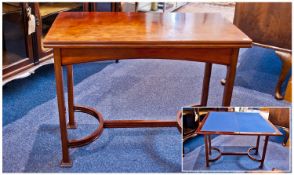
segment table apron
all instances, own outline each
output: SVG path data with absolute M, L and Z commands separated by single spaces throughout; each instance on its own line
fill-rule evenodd
M 62 65 L 69 65 L 73 64 L 89 62 L 98 61 L 120 59 L 141 59 L 139 58 L 148 59 L 162 59 L 181 60 L 194 61 L 214 63 L 217 64 L 230 65 L 233 53 L 236 48 L 64 48 L 60 49 L 61 57 L 61 61 Z

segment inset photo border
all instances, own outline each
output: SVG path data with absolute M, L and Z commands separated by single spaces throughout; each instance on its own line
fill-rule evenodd
M 182 107 L 182 136 L 183 140 L 182 153 L 183 160 L 182 167 L 182 172 L 291 172 L 291 131 L 291 108 L 283 107 Z

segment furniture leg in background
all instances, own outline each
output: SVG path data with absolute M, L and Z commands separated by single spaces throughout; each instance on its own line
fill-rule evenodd
M 282 62 L 282 66 L 281 71 L 278 82 L 277 83 L 275 90 L 275 98 L 278 100 L 283 100 L 286 94 L 287 94 L 287 98 L 286 100 L 291 102 L 292 101 L 291 97 L 292 93 L 291 92 L 291 88 L 287 87 L 287 91 L 284 96 L 283 94 L 282 96 L 281 87 L 286 78 L 288 74 L 291 69 L 292 65 L 292 54 L 288 52 L 284 52 L 279 50 L 277 50 L 274 52 L 278 55 Z M 222 79 L 221 82 L 222 85 L 225 85 L 226 83 L 226 79 Z M 289 83 L 292 83 L 290 78 Z M 261 45 L 259 43 L 258 45 L 261 46 Z M 262 47 L 266 47 L 264 46 L 262 46 Z M 273 48 L 272 46 L 271 48 Z
M 286 91 L 284 97 L 285 100 L 291 102 L 292 102 L 292 78 L 291 76 L 288 82 L 288 86 L 287 84 Z
M 276 86 L 275 93 L 275 98 L 279 100 L 285 99 L 281 92 L 281 87 L 286 78 L 288 74 L 291 69 L 292 65 L 292 62 L 291 57 L 292 57 L 291 53 L 288 53 L 280 51 L 275 51 L 277 55 L 278 55 L 282 62 L 282 69 L 280 74 L 279 79 Z
M 74 113 L 74 91 L 73 74 L 73 67 L 72 65 L 68 65 L 67 68 L 67 76 L 68 92 L 68 108 L 69 118 L 69 122 L 67 126 L 70 129 L 76 129 L 77 127 L 77 123 L 75 122 Z
M 238 2 L 235 7 L 234 24 L 245 33 L 254 41 L 253 44 L 257 46 L 271 49 L 275 50 L 277 54 L 283 62 L 282 71 L 279 79 L 275 89 L 275 98 L 279 100 L 283 99 L 284 97 L 281 93 L 281 86 L 285 79 L 287 74 L 291 67 L 292 40 L 292 3 L 278 2 Z

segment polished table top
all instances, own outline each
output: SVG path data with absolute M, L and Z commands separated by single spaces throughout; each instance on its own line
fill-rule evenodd
M 262 117 L 259 113 L 241 112 L 209 112 L 205 121 L 200 130 L 200 133 L 230 134 L 237 135 L 243 134 L 246 135 L 246 134 L 251 135 L 259 135 L 257 134 L 266 135 L 281 135 L 281 134 L 277 129 L 276 127 L 271 124 L 268 120 Z
M 81 45 L 87 46 L 112 45 L 116 44 L 125 46 L 130 45 L 134 46 L 142 44 L 147 45 L 189 45 L 192 47 L 198 47 L 202 45 L 213 44 L 215 47 L 226 44 L 232 47 L 251 47 L 252 40 L 230 22 L 217 13 L 134 13 L 112 12 L 62 12 L 57 17 L 44 40 L 44 47 L 67 47 Z

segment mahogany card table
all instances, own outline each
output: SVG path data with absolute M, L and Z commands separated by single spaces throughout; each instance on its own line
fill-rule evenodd
M 102 114 L 91 108 L 74 104 L 73 73 L 73 64 L 116 59 L 136 59 L 140 58 L 149 59 L 167 59 L 176 60 L 199 61 L 205 63 L 205 68 L 200 106 L 206 106 L 207 104 L 209 86 L 212 64 L 219 64 L 227 66 L 226 82 L 223 95 L 222 105 L 229 106 L 231 101 L 236 69 L 239 48 L 246 48 L 251 47 L 252 41 L 234 25 L 225 19 L 220 14 L 200 13 L 125 13 L 119 12 L 115 13 L 111 12 L 63 12 L 58 15 L 44 40 L 44 47 L 53 48 L 54 52 L 54 64 L 59 115 L 62 146 L 62 157 L 61 166 L 72 166 L 69 154 L 69 148 L 78 147 L 88 144 L 98 138 L 101 134 L 104 128 L 154 127 L 179 127 L 180 118 L 173 121 L 151 120 L 103 120 Z M 74 112 L 83 112 L 93 116 L 99 120 L 99 127 L 90 135 L 78 140 L 68 140 L 67 128 L 77 128 L 74 118 Z M 62 68 L 67 67 L 68 105 L 69 123 L 66 125 L 66 113 L 64 95 Z
M 259 113 L 239 112 L 209 112 L 204 119 L 200 126 L 195 133 L 200 134 L 204 134 L 205 150 L 206 162 L 206 166 L 209 167 L 209 162 L 213 162 L 219 159 L 223 155 L 247 155 L 252 160 L 260 162 L 260 168 L 262 168 L 264 163 L 267 147 L 269 136 L 282 136 L 281 132 L 269 121 L 261 116 Z M 222 152 L 219 148 L 211 146 L 211 135 L 246 135 L 257 136 L 256 145 L 248 149 L 247 152 Z M 265 136 L 265 138 L 262 155 L 260 160 L 251 155 L 251 151 L 255 149 L 255 155 L 258 155 L 258 151 L 260 139 L 261 136 Z M 218 152 L 218 156 L 214 158 L 210 158 L 211 153 L 212 149 Z

